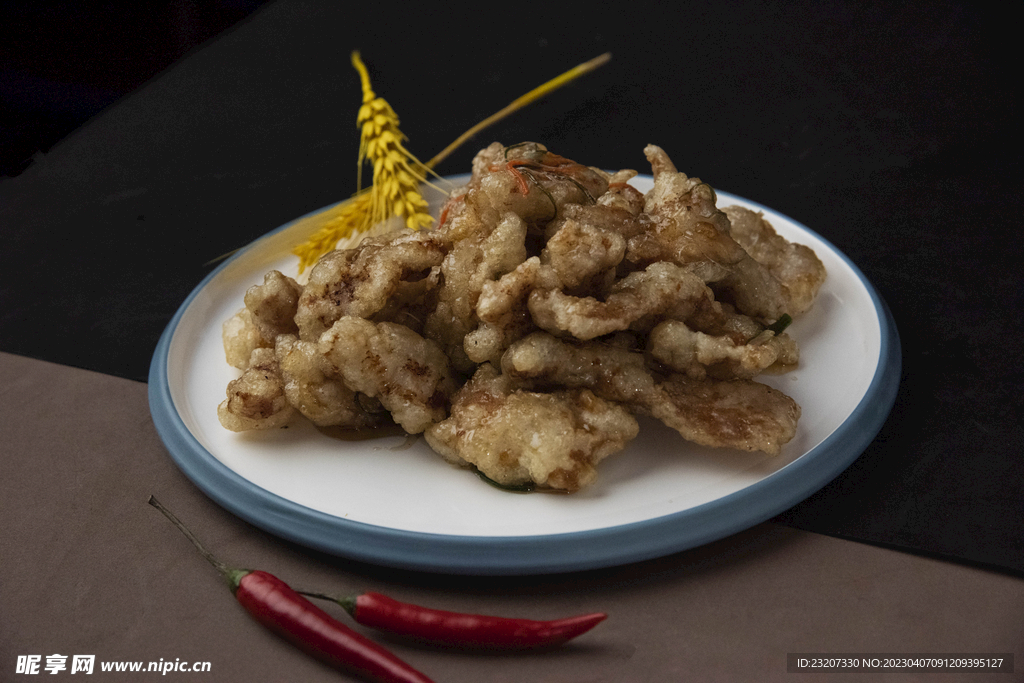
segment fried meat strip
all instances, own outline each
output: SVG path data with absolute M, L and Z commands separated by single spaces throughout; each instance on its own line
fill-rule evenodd
M 602 398 L 627 404 L 644 405 L 655 389 L 654 379 L 646 367 L 643 355 L 629 348 L 601 342 L 575 343 L 560 339 L 544 332 L 536 332 L 512 344 L 502 359 L 502 373 L 524 385 L 544 388 L 557 387 L 587 388 Z
M 626 215 L 636 217 L 644 209 L 645 199 L 642 193 L 627 182 L 638 175 L 633 169 L 623 169 L 614 173 L 608 180 L 608 190 L 598 198 L 596 204 L 612 211 L 604 212 L 606 216 L 618 216 L 619 220 L 615 222 L 614 227 L 609 225 L 602 226 L 614 229 L 625 237 L 630 237 L 633 232 L 639 231 L 639 226 L 634 229 L 635 223 L 629 225 L 629 229 L 622 229 L 626 223 L 621 219 Z
M 425 322 L 437 305 L 437 294 L 439 290 L 441 277 L 439 268 L 432 268 L 426 277 L 413 281 L 401 281 L 382 309 L 369 318 L 374 322 L 395 322 L 411 329 L 419 334 L 423 334 Z
M 248 368 L 252 352 L 257 348 L 271 348 L 274 344 L 265 340 L 256 326 L 251 311 L 247 308 L 243 308 L 222 324 L 222 340 L 225 352 L 225 357 L 228 364 L 241 370 Z
M 368 411 L 358 394 L 347 386 L 339 377 L 330 377 L 322 371 L 323 361 L 317 343 L 303 341 L 292 335 L 280 335 L 277 340 L 275 354 L 284 384 L 284 392 L 288 402 L 304 416 L 318 426 L 336 426 L 347 429 L 362 429 L 379 425 L 382 421 L 383 409 L 378 403 L 375 411 Z
M 649 370 L 641 353 L 625 348 L 596 343 L 576 344 L 560 340 L 543 333 L 536 333 L 514 344 L 503 357 L 502 370 L 511 378 L 546 386 L 558 386 L 591 389 L 597 396 L 626 405 L 637 412 L 651 415 L 677 431 L 687 440 L 703 445 L 762 451 L 773 455 L 793 437 L 800 412 L 799 406 L 785 394 L 750 380 L 739 379 L 728 381 L 710 380 L 696 381 L 678 374 L 660 382 Z
M 788 301 L 782 286 L 763 265 L 748 256 L 731 267 L 727 275 L 711 285 L 719 299 L 732 302 L 740 312 L 766 322 L 773 322 L 787 312 Z
M 752 379 L 769 368 L 788 369 L 800 355 L 794 339 L 766 328 L 786 313 L 795 317 L 809 308 L 825 279 L 825 268 L 809 248 L 787 242 L 757 213 L 733 206 L 720 211 L 712 187 L 679 171 L 663 149 L 650 144 L 644 151 L 654 176 L 654 187 L 644 195 L 629 184 L 637 171 L 606 172 L 568 160 L 533 142 L 507 146 L 495 142 L 474 156 L 470 181 L 449 196 L 436 230 L 372 235 L 353 248 L 333 251 L 314 266 L 305 287 L 274 270 L 245 294 L 246 308 L 223 325 L 226 359 L 243 374 L 231 384 L 217 414 L 229 430 L 264 429 L 284 424 L 296 410 L 317 425 L 356 428 L 377 425 L 385 410 L 408 433 L 425 432 L 430 445 L 450 461 L 473 465 L 500 484 L 528 483 L 572 491 L 593 482 L 596 464 L 637 435 L 636 414 L 655 416 L 696 444 L 775 453 L 793 437 L 800 409 L 789 397 Z
M 235 432 L 270 429 L 284 426 L 292 417 L 294 410 L 285 395 L 283 379 L 273 349 L 267 348 L 258 348 L 253 350 L 248 366 L 239 378 L 229 382 L 226 392 L 227 398 L 218 407 L 218 417 L 223 427 Z
M 303 288 L 293 279 L 284 275 L 275 269 L 265 275 L 263 284 L 250 287 L 244 295 L 244 302 L 252 317 L 253 322 L 265 341 L 272 344 L 279 334 L 296 334 L 298 330 L 295 320 L 299 299 Z
M 801 409 L 792 398 L 766 385 L 743 379 L 721 381 L 713 380 L 696 381 L 681 375 L 676 375 L 657 386 L 662 398 L 648 402 L 646 407 L 652 415 L 680 433 L 687 440 L 705 446 L 731 448 L 748 451 L 761 451 L 776 456 L 784 445 L 794 437 Z
M 496 280 L 483 284 L 477 304 L 476 313 L 480 321 L 477 328 L 465 335 L 464 342 L 465 354 L 475 363 L 499 363 L 502 355 L 511 343 L 536 329 L 527 304 L 528 297 L 534 289 L 553 289 L 561 285 L 558 276 L 550 266 L 542 264 L 540 258 L 535 256 L 526 260 L 509 273 Z
M 655 359 L 675 371 L 683 373 L 693 379 L 702 379 L 709 375 L 718 379 L 752 378 L 774 365 L 785 366 L 795 365 L 799 359 L 799 350 L 793 339 L 784 333 L 779 335 L 769 332 L 757 336 L 746 343 L 739 344 L 729 335 L 714 336 L 690 329 L 685 323 L 677 320 L 667 320 L 658 324 L 649 335 L 647 349 Z
M 642 271 L 631 273 L 614 285 L 603 302 L 593 297 L 575 297 L 558 290 L 535 290 L 529 295 L 529 309 L 538 327 L 554 333 L 566 332 L 578 339 L 587 340 L 633 327 L 648 327 L 650 317 L 666 314 L 685 319 L 699 310 L 709 310 L 713 302 L 713 295 L 700 277 L 683 267 L 668 262 L 655 262 Z
M 506 148 L 495 142 L 477 154 L 473 163 L 473 174 L 458 205 L 438 231 L 453 244 L 441 267 L 444 282 L 438 293 L 438 304 L 427 320 L 423 334 L 439 343 L 459 373 L 471 376 L 478 363 L 497 361 L 512 335 L 526 332 L 523 315 L 513 314 L 484 319 L 478 315 L 477 304 L 485 288 L 515 269 L 531 255 L 526 244 L 529 232 L 540 233 L 545 224 L 561 216 L 564 210 L 582 203 L 591 203 L 608 189 L 605 174 L 552 154 L 538 143 L 526 143 Z
M 550 152 L 540 143 L 527 142 L 503 148 L 502 155 L 495 160 L 492 156 L 487 172 L 481 175 L 479 188 L 489 199 L 490 203 L 499 214 L 511 211 L 542 232 L 545 224 L 562 216 L 565 207 L 580 204 L 593 204 L 608 188 L 608 175 Z
M 431 269 L 440 265 L 445 253 L 444 243 L 437 234 L 429 231 L 403 232 L 393 235 L 369 238 L 355 248 L 335 251 L 324 256 L 311 270 L 308 282 L 299 299 L 295 320 L 301 340 L 316 341 L 336 321 L 346 315 L 368 318 L 384 309 L 403 281 L 418 280 L 428 276 Z
M 548 394 L 517 389 L 489 364 L 484 364 L 453 400 L 450 417 L 428 429 L 425 436 L 432 448 L 452 463 L 470 463 L 492 480 L 504 485 L 518 485 L 532 482 L 543 487 L 574 491 L 592 483 L 597 475 L 595 467 L 605 457 L 622 449 L 638 432 L 638 423 L 628 411 L 612 402 L 602 400 L 587 390 L 560 390 Z
M 645 153 L 652 166 L 655 186 L 645 196 L 644 212 L 649 216 L 651 223 L 649 229 L 629 239 L 627 259 L 642 266 L 658 261 L 668 261 L 681 265 L 709 260 L 726 268 L 742 261 L 746 255 L 741 246 L 730 237 L 728 217 L 716 208 L 716 195 L 710 186 L 677 170 L 663 149 L 649 144 L 645 149 Z
M 465 336 L 478 326 L 476 307 L 482 290 L 487 284 L 513 270 L 526 259 L 525 243 L 527 227 L 524 221 L 514 213 L 505 212 L 491 230 L 481 229 L 455 243 L 445 257 L 440 268 L 444 283 L 438 293 L 438 304 L 426 321 L 425 335 L 437 342 L 452 360 L 457 370 L 467 375 L 472 374 L 476 362 L 467 356 L 464 345 Z M 471 217 L 474 210 L 471 204 L 462 214 Z
M 616 274 L 616 267 L 624 258 L 626 241 L 619 233 L 588 223 L 568 218 L 560 222 L 560 226 L 548 241 L 541 255 L 542 262 L 551 267 L 560 280 L 563 287 L 569 290 L 602 290 L 611 284 Z
M 377 323 L 351 316 L 343 316 L 318 341 L 319 350 L 332 375 L 340 377 L 351 390 L 376 398 L 407 433 L 416 434 L 446 417 L 449 400 L 457 388 L 452 376 L 448 360 L 437 344 L 396 323 Z
M 726 214 L 716 208 L 716 196 L 711 186 L 677 171 L 665 152 L 657 146 L 651 145 L 644 149 L 654 173 L 654 188 L 646 195 L 645 210 L 653 219 L 652 229 L 630 240 L 628 258 L 637 263 L 667 260 L 683 265 L 708 261 L 719 268 L 709 272 L 708 280 L 714 279 L 713 289 L 730 300 L 743 313 L 772 323 L 786 312 L 787 301 L 781 285 L 763 265 L 754 260 L 730 234 L 731 225 Z
M 781 285 L 786 301 L 786 312 L 793 316 L 800 315 L 809 309 L 826 277 L 825 267 L 815 253 L 807 246 L 790 242 L 779 235 L 761 213 L 737 206 L 723 208 L 731 223 L 731 234 L 753 259 L 766 267 L 768 271 Z

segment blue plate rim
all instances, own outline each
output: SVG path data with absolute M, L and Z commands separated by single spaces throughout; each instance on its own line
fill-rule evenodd
M 188 307 L 210 281 L 246 250 L 241 250 L 208 274 L 183 302 L 160 337 L 150 365 L 148 391 L 150 410 L 159 436 L 180 470 L 212 500 L 242 519 L 277 536 L 313 549 L 363 562 L 402 569 L 464 575 L 534 575 L 589 570 L 647 560 L 693 548 L 742 531 L 775 516 L 818 491 L 854 462 L 877 435 L 894 405 L 901 375 L 902 357 L 899 335 L 889 308 L 867 278 L 847 256 L 819 234 L 785 215 L 787 220 L 818 239 L 843 260 L 861 282 L 876 309 L 881 332 L 879 361 L 866 393 L 855 409 L 831 435 L 788 465 L 739 491 L 682 511 L 642 521 L 593 530 L 537 536 L 466 536 L 406 531 L 339 518 L 293 502 L 256 485 L 230 469 L 204 448 L 188 429 L 175 408 L 168 383 L 168 357 L 173 334 Z M 294 219 L 258 239 L 263 240 L 335 205 L 330 205 Z M 759 203 L 725 192 L 716 192 L 721 199 L 737 200 L 771 213 L 784 215 Z

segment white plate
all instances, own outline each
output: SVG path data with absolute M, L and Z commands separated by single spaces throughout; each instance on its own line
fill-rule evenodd
M 261 238 L 210 274 L 182 305 L 160 340 L 150 371 L 150 406 L 158 431 L 178 465 L 203 491 L 232 512 L 273 533 L 320 550 L 373 563 L 440 572 L 479 574 L 524 574 L 578 570 L 641 560 L 693 547 L 757 524 L 807 497 L 845 469 L 874 438 L 893 405 L 900 373 L 900 344 L 891 316 L 871 285 L 845 256 L 811 230 L 770 209 L 720 191 L 719 206 L 738 205 L 761 211 L 782 236 L 811 247 L 824 263 L 829 275 L 813 308 L 788 328 L 801 347 L 801 366 L 789 374 L 759 378 L 793 397 L 803 407 L 796 437 L 777 456 L 698 447 L 655 421 L 641 421 L 641 435 L 624 450 L 601 463 L 597 484 L 575 495 L 511 494 L 486 485 L 471 472 L 448 465 L 420 439 L 407 448 L 404 436 L 352 442 L 328 438 L 307 424 L 285 430 L 237 434 L 221 428 L 215 411 L 229 381 L 239 374 L 225 362 L 221 339 L 221 324 L 241 308 L 244 291 L 272 268 L 296 276 L 296 261 L 289 249 L 318 227 L 322 211 L 300 218 Z M 632 182 L 645 192 L 653 180 L 642 175 Z

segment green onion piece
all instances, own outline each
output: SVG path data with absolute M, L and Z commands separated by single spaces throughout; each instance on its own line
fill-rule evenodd
M 527 145 L 532 144 L 528 141 L 522 142 L 507 146 L 504 149 L 504 156 L 505 160 L 508 160 L 508 155 L 510 150 Z
M 777 335 L 782 333 L 793 321 L 792 317 L 788 314 L 784 313 L 777 321 L 765 329 L 767 329 Z
M 477 475 L 484 481 L 494 487 L 504 491 L 516 493 L 531 493 L 536 491 L 536 484 L 532 482 L 512 485 L 502 484 L 492 479 L 476 468 L 473 468 Z

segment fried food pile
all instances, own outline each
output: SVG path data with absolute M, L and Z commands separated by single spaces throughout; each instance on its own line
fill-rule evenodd
M 274 270 L 245 294 L 245 308 L 223 326 L 227 362 L 243 371 L 217 410 L 223 426 L 234 431 L 278 428 L 300 415 L 318 425 L 367 430 L 393 421 L 410 434 L 423 434 L 432 448 L 451 463 L 474 467 L 496 483 L 576 491 L 594 482 L 599 461 L 623 448 L 639 431 L 636 415 L 653 416 L 696 444 L 776 454 L 795 434 L 801 408 L 788 396 L 753 379 L 762 372 L 785 370 L 799 362 L 799 346 L 780 328 L 810 307 L 827 273 L 811 248 L 786 241 L 757 213 L 737 206 L 718 210 L 712 187 L 677 170 L 664 150 L 651 144 L 644 150 L 653 172 L 654 188 L 644 195 L 628 183 L 637 171 L 609 173 L 568 160 L 533 142 L 506 147 L 496 142 L 476 154 L 469 183 L 451 194 L 435 229 L 365 238 L 357 247 L 327 253 L 312 270 L 305 286 Z

